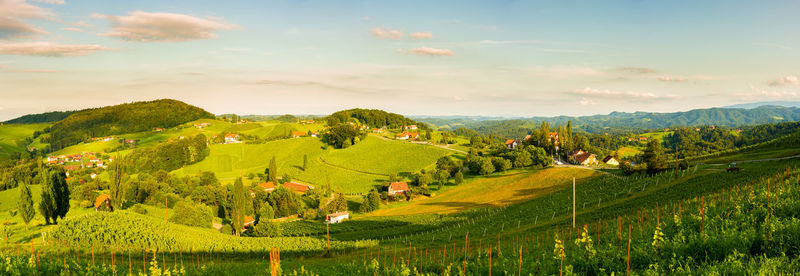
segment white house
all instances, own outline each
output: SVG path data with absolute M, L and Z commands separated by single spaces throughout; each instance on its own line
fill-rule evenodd
M 326 222 L 329 223 L 339 223 L 347 219 L 349 219 L 349 212 L 344 211 L 342 212 L 338 212 L 330 214 L 326 216 Z
M 520 141 L 519 140 L 515 140 L 509 139 L 510 140 L 506 140 L 505 145 L 508 149 L 512 149 L 512 150 L 516 148 L 520 143 Z
M 226 144 L 235 143 L 240 143 L 238 134 L 226 134 L 224 139 Z

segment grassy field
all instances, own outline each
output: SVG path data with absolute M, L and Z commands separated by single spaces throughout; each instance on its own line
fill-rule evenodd
M 19 145 L 18 142 L 23 141 L 27 138 L 32 137 L 33 133 L 44 129 L 51 124 L 6 124 L 4 125 L 0 125 L 0 158 L 8 158 L 13 153 L 17 153 L 25 151 L 27 145 Z
M 623 158 L 631 157 L 636 155 L 642 153 L 642 151 L 636 148 L 628 146 L 620 148 L 616 151 L 618 152 L 620 157 Z
M 253 173 L 263 173 L 272 157 L 276 157 L 279 176 L 290 175 L 293 179 L 317 185 L 331 184 L 334 188 L 346 193 L 362 193 L 368 191 L 377 185 L 381 185 L 388 180 L 387 175 L 394 172 L 413 172 L 430 165 L 440 156 L 445 156 L 449 152 L 435 147 L 392 141 L 385 141 L 374 138 L 369 138 L 356 145 L 346 149 L 323 149 L 325 145 L 316 138 L 306 137 L 273 141 L 262 144 L 243 144 L 211 145 L 211 154 L 203 161 L 172 172 L 177 175 L 195 174 L 201 171 L 212 171 L 224 182 L 230 183 L 238 177 Z M 308 166 L 304 171 L 302 167 L 304 154 L 308 156 Z M 371 172 L 359 167 L 371 164 Z M 327 163 L 331 155 L 337 163 Z M 369 152 L 379 146 L 378 152 Z M 418 154 L 423 157 L 413 157 Z M 364 147 L 359 147 L 362 142 Z
M 389 216 L 423 214 L 431 213 L 444 214 L 453 213 L 475 208 L 498 207 L 519 203 L 570 185 L 574 176 L 579 183 L 585 181 L 599 174 L 592 170 L 573 168 L 548 168 L 522 172 L 510 175 L 481 178 L 453 188 L 441 194 L 431 198 L 413 201 L 409 204 L 394 208 L 381 209 L 370 214 L 367 216 Z
M 416 144 L 405 142 L 389 141 L 369 136 L 364 140 L 346 149 L 332 152 L 332 153 L 322 157 L 325 162 L 337 166 L 370 173 L 388 175 L 394 173 L 402 175 L 407 175 L 415 172 L 424 167 L 436 162 L 439 158 L 451 154 L 451 151 L 427 145 Z

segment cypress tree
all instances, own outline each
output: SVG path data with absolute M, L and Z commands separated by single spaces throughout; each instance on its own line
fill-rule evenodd
M 459 170 L 455 175 L 455 184 L 458 185 L 462 184 L 463 182 L 463 173 Z
M 308 154 L 304 155 L 303 160 L 303 170 L 304 172 L 307 168 L 307 164 L 308 160 L 307 158 L 307 155 Z
M 22 182 L 20 186 L 20 199 L 18 203 L 18 212 L 25 223 L 27 231 L 30 222 L 35 215 L 35 210 L 30 188 L 26 182 Z
M 269 164 L 269 166 L 268 171 L 269 169 L 268 175 L 269 181 L 274 182 L 272 183 L 277 183 L 277 170 L 276 159 L 274 155 Z
M 232 222 L 235 232 L 236 236 L 240 236 L 244 226 L 244 218 L 245 206 L 246 202 L 245 193 L 241 177 L 236 179 L 234 186 L 233 193 L 233 201 L 231 213 L 231 218 Z
M 125 196 L 125 191 L 127 190 L 126 183 L 124 180 L 125 174 L 123 170 L 122 161 L 118 156 L 111 165 L 111 171 L 110 169 L 111 177 L 110 186 L 112 202 L 113 209 L 118 209 L 122 207 Z
M 39 210 L 41 214 L 45 219 L 45 224 L 50 224 L 51 218 L 55 224 L 56 212 L 56 208 L 55 193 L 53 183 L 50 178 L 48 172 L 40 166 L 41 188 L 41 195 L 39 205 Z

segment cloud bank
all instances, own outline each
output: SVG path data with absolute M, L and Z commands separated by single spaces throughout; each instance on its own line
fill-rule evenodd
M 89 44 L 59 44 L 48 42 L 23 42 L 19 43 L 0 43 L 0 54 L 11 55 L 45 56 L 54 57 L 83 56 L 98 51 L 109 50 L 111 49 L 99 45 Z
M 376 37 L 382 39 L 396 39 L 394 40 L 401 39 L 404 35 L 403 31 L 380 28 L 376 28 L 370 31 Z
M 50 11 L 28 4 L 23 0 L 0 0 L 0 38 L 7 38 L 24 36 L 48 33 L 24 21 L 28 19 L 43 19 L 50 18 L 54 16 Z
M 406 51 L 408 53 L 425 56 L 453 56 L 454 54 L 451 50 L 447 49 L 442 49 L 426 47 L 420 47 L 416 48 L 410 49 Z
M 569 91 L 569 93 L 576 95 L 587 97 L 614 98 L 613 99 L 643 100 L 675 100 L 683 98 L 679 95 L 670 94 L 664 95 L 658 95 L 651 93 L 647 93 L 628 91 L 621 91 L 597 89 L 589 87 L 584 87 L 586 88 Z
M 217 18 L 209 18 L 205 19 L 182 14 L 168 13 L 155 13 L 135 11 L 126 16 L 121 16 L 94 14 L 93 18 L 106 19 L 112 24 L 112 31 L 100 35 L 104 36 L 115 37 L 124 40 L 142 42 L 175 42 L 202 39 L 212 39 L 217 37 L 215 32 L 223 30 L 230 30 L 238 28 L 239 26 L 225 22 Z

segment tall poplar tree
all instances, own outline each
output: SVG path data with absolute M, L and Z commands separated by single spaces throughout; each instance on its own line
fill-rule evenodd
M 269 164 L 269 166 L 268 171 L 269 169 L 268 175 L 268 179 L 275 184 L 277 184 L 277 175 L 278 177 L 277 168 L 276 159 L 274 155 Z
M 241 236 L 242 231 L 244 227 L 245 205 L 246 201 L 245 193 L 241 177 L 237 179 L 234 184 L 233 193 L 233 198 L 231 214 L 231 219 L 235 232 L 236 236 Z
M 19 187 L 20 189 L 20 198 L 18 204 L 18 212 L 23 220 L 26 226 L 26 230 L 28 230 L 29 222 L 34 218 L 35 214 L 35 210 L 30 188 L 27 182 L 22 182 Z
M 113 163 L 112 161 L 110 172 L 111 176 L 109 187 L 110 185 L 112 205 L 114 209 L 120 209 L 124 203 L 125 193 L 127 189 L 125 179 L 125 174 L 121 159 L 118 156 Z

